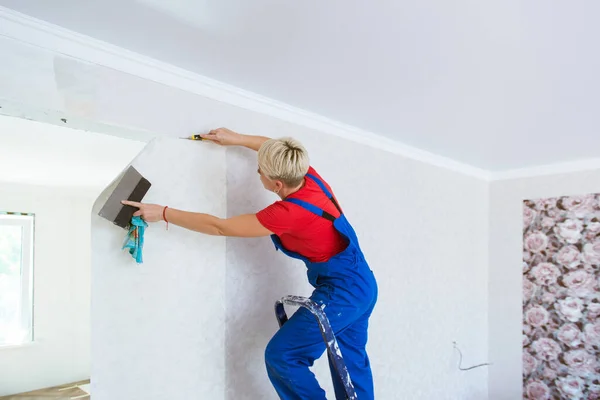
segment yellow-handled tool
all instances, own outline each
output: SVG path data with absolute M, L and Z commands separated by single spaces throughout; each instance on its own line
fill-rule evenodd
M 206 140 L 202 138 L 200 134 L 195 134 L 197 135 L 193 135 L 186 137 L 181 137 L 180 139 L 192 140 L 197 141 L 201 141 Z

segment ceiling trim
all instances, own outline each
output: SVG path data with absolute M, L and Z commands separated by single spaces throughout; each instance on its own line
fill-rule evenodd
M 212 79 L 101 41 L 0 6 L 0 35 L 85 62 L 97 64 L 196 94 L 313 129 L 429 164 L 489 181 L 490 175 L 489 171 L 479 168 L 399 142 L 378 134 L 360 129 L 289 105 Z
M 600 169 L 600 158 L 594 158 L 592 159 L 581 160 L 575 161 L 551 164 L 503 171 L 497 172 L 490 173 L 490 180 L 494 181 L 527 178 L 552 175 L 582 172 Z

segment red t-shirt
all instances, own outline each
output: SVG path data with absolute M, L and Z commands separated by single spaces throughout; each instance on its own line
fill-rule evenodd
M 303 255 L 312 262 L 323 262 L 347 248 L 347 242 L 335 229 L 332 222 L 305 209 L 299 205 L 284 201 L 278 201 L 255 214 L 261 224 L 279 237 L 285 249 Z M 302 200 L 322 209 L 337 218 L 341 214 L 332 202 L 326 195 L 315 181 L 307 177 L 302 188 L 288 197 Z M 308 173 L 322 179 L 311 166 Z M 333 193 L 328 184 L 324 182 L 327 188 Z

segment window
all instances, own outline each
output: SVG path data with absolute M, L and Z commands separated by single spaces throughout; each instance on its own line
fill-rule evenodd
M 0 346 L 17 345 L 33 341 L 33 292 L 32 288 L 33 278 L 33 248 L 34 214 L 0 212 Z

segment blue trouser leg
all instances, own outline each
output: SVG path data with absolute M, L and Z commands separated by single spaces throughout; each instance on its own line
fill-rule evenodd
M 359 400 L 374 400 L 374 394 L 373 379 L 368 356 L 366 350 L 367 339 L 368 321 L 374 307 L 375 303 L 373 303 L 372 307 L 362 316 L 355 322 L 341 332 L 336 335 L 337 340 L 349 374 L 354 386 L 355 392 Z M 330 362 L 330 368 L 337 400 L 342 400 L 346 399 L 346 393 L 343 385 Z
M 267 347 L 265 354 L 268 375 L 280 398 L 284 400 L 321 400 L 326 399 L 324 390 L 320 387 L 314 375 L 308 368 L 325 352 L 325 347 L 318 323 L 308 310 L 301 307 L 273 337 Z M 324 301 L 325 310 L 335 334 L 339 334 L 338 341 L 352 380 L 357 390 L 358 399 L 373 399 L 371 371 L 365 349 L 368 322 L 375 300 L 373 298 L 373 304 L 350 306 L 348 302 Z M 336 393 L 341 390 L 337 386 Z
M 325 347 L 318 325 L 313 315 L 306 309 L 300 307 L 273 337 L 267 346 L 265 353 L 265 359 L 268 375 L 280 398 L 284 400 L 321 400 L 326 399 L 325 392 L 319 385 L 314 375 L 308 368 L 313 365 L 315 360 L 323 354 Z

